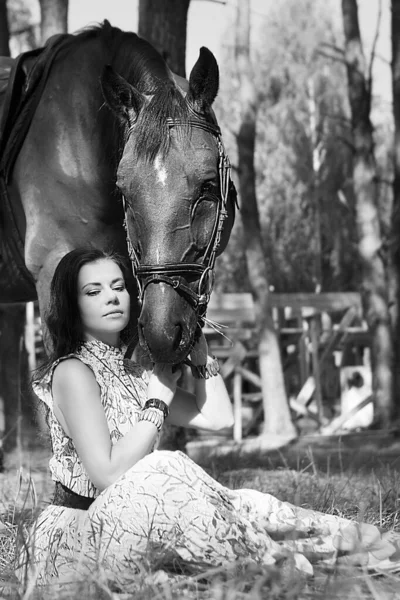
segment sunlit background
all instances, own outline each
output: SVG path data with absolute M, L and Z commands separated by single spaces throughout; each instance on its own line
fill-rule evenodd
M 227 29 L 231 27 L 235 11 L 235 0 L 227 0 L 223 3 L 210 0 L 192 0 L 189 7 L 188 16 L 186 65 L 188 73 L 195 62 L 201 45 L 207 46 L 215 55 L 218 61 L 222 62 Z M 69 0 L 69 31 L 73 32 L 82 27 L 107 19 L 114 25 L 126 30 L 137 31 L 138 19 L 138 0 Z M 390 0 L 382 0 L 382 14 L 377 43 L 377 58 L 374 68 L 374 93 L 390 101 L 391 95 L 390 70 Z M 359 0 L 359 15 L 361 31 L 366 52 L 370 51 L 376 32 L 377 17 L 379 8 L 379 0 Z M 276 0 L 252 0 L 252 41 L 263 34 L 263 26 L 272 7 L 276 6 Z M 39 1 L 31 0 L 23 3 L 30 7 L 33 21 L 39 24 L 40 20 Z M 339 25 L 341 19 L 340 6 L 339 2 L 326 2 L 327 7 L 332 11 Z M 315 0 L 319 2 L 326 0 Z

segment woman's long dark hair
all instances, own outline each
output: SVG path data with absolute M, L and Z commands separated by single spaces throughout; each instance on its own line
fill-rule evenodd
M 51 282 L 49 307 L 44 317 L 47 337 L 45 342 L 50 348 L 50 355 L 46 361 L 35 373 L 35 379 L 45 374 L 55 360 L 78 350 L 84 340 L 82 325 L 78 303 L 78 278 L 80 270 L 84 265 L 105 259 L 113 260 L 120 268 L 125 278 L 128 292 L 131 292 L 132 278 L 123 257 L 115 253 L 92 248 L 83 247 L 72 250 L 61 259 L 55 271 Z M 131 342 L 132 334 L 129 325 L 121 333 L 121 340 L 126 343 Z

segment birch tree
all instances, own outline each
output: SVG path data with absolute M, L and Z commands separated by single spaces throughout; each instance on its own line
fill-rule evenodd
M 245 251 L 248 275 L 255 304 L 256 315 L 259 358 L 262 387 L 264 416 L 263 435 L 282 435 L 295 438 L 296 433 L 290 414 L 286 393 L 279 344 L 272 317 L 269 300 L 269 284 L 265 257 L 263 247 L 259 214 L 256 193 L 254 155 L 255 149 L 257 115 L 260 103 L 259 95 L 254 82 L 254 73 L 250 55 L 250 0 L 238 0 L 237 7 L 235 53 L 237 74 L 239 81 L 238 97 L 240 114 L 237 135 L 239 185 Z
M 344 56 L 347 73 L 349 101 L 351 110 L 353 146 L 353 184 L 355 196 L 358 249 L 362 264 L 362 280 L 361 289 L 364 313 L 368 324 L 371 338 L 371 355 L 376 424 L 382 427 L 389 427 L 393 416 L 392 381 L 392 342 L 390 316 L 388 306 L 388 279 L 383 250 L 378 201 L 378 187 L 377 166 L 374 150 L 373 127 L 371 120 L 372 76 L 372 65 L 376 49 L 372 49 L 371 61 L 368 66 L 364 53 L 359 26 L 357 0 L 342 0 L 342 13 L 345 42 Z

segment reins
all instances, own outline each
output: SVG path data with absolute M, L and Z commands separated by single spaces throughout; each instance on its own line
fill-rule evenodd
M 217 212 L 210 239 L 202 259 L 202 263 L 167 263 L 163 265 L 140 264 L 139 258 L 130 238 L 127 217 L 128 207 L 125 199 L 122 195 L 124 214 L 124 225 L 126 232 L 128 251 L 132 266 L 133 273 L 137 281 L 139 292 L 139 300 L 142 304 L 146 288 L 151 283 L 164 283 L 174 288 L 178 293 L 182 295 L 198 314 L 199 319 L 205 316 L 214 282 L 214 269 L 217 253 L 221 242 L 221 238 L 224 222 L 228 215 L 227 205 L 231 180 L 230 175 L 231 166 L 223 144 L 220 129 L 217 125 L 196 117 L 188 120 L 172 119 L 167 119 L 168 128 L 187 125 L 201 129 L 212 134 L 216 139 L 219 157 L 218 166 L 220 189 L 221 194 L 218 204 Z M 193 291 L 182 279 L 188 277 L 199 279 L 197 291 Z

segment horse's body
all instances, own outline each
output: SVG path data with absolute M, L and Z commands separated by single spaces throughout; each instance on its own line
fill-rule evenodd
M 218 148 L 214 131 L 189 125 L 191 113 L 201 123 L 212 123 L 211 104 L 216 94 L 218 73 L 215 60 L 206 55 L 192 71 L 196 75 L 191 83 L 174 76 L 154 49 L 134 34 L 122 32 L 106 23 L 100 28 L 95 28 L 70 37 L 55 58 L 34 116 L 8 183 L 9 198 L 14 206 L 21 205 L 19 228 L 25 232 L 25 263 L 34 280 L 41 311 L 47 306 L 52 275 L 61 257 L 75 247 L 91 244 L 100 248 L 114 249 L 127 256 L 126 236 L 123 227 L 124 214 L 121 192 L 126 196 L 128 233 L 134 247 L 136 260 L 151 266 L 167 263 L 201 263 L 209 229 L 215 222 L 214 204 L 219 193 Z M 187 295 L 177 292 L 175 283 L 184 281 L 189 289 L 195 290 L 199 277 L 182 272 L 168 282 L 168 276 L 145 282 L 146 289 L 141 298 L 143 306 L 133 303 L 133 318 L 141 317 L 140 339 L 155 360 L 178 362 L 184 359 L 190 349 L 199 316 L 195 304 L 189 305 Z M 217 250 L 221 251 L 226 244 L 233 221 L 233 203 L 229 202 L 227 223 Z M 36 298 L 18 297 L 19 281 L 16 273 L 14 291 L 8 280 L 8 299 L 17 302 Z

